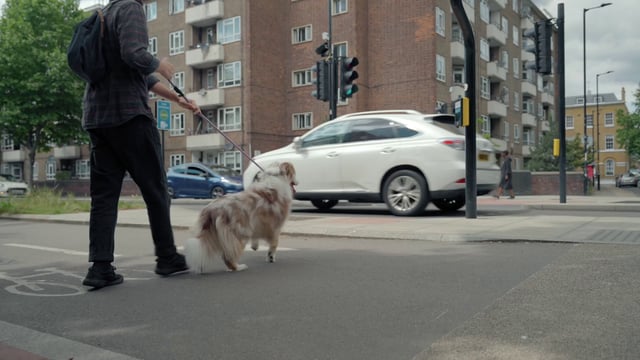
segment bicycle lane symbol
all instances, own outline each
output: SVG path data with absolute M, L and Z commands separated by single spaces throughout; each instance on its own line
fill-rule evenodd
M 17 295 L 49 297 L 70 296 L 84 295 L 90 290 L 82 286 L 64 283 L 43 279 L 43 277 L 51 277 L 55 276 L 59 278 L 60 276 L 72 278 L 79 283 L 84 277 L 68 271 L 50 267 L 51 268 L 36 269 L 33 274 L 22 276 L 12 276 L 5 272 L 0 272 L 0 280 L 5 280 L 15 283 L 3 288 L 10 293 Z M 135 278 L 128 278 L 128 280 L 150 280 L 152 277 L 137 277 Z

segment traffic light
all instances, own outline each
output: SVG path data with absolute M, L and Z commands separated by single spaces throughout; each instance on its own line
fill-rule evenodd
M 330 96 L 329 81 L 329 63 L 325 61 L 321 60 L 316 62 L 316 65 L 312 69 L 316 74 L 316 79 L 312 82 L 316 84 L 316 89 L 311 94 L 317 99 L 323 101 L 328 101 Z
M 542 74 L 552 74 L 551 53 L 551 43 L 552 27 L 551 20 L 543 20 L 535 23 L 535 27 L 524 31 L 523 36 L 532 40 L 533 44 L 525 46 L 525 50 L 534 54 L 535 54 L 535 63 L 526 62 L 525 67 L 529 69 L 535 69 L 536 72 Z
M 358 90 L 357 84 L 353 84 L 353 81 L 359 77 L 357 71 L 353 70 L 359 63 L 358 59 L 355 57 L 350 58 L 346 57 L 347 58 L 342 58 L 340 66 L 340 98 L 342 101 L 346 101 L 346 99 L 352 97 Z

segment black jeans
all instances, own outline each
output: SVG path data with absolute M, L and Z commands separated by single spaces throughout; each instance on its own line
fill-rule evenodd
M 167 190 L 166 174 L 163 166 L 159 134 L 152 120 L 144 116 L 139 116 L 122 125 L 109 128 L 93 129 L 89 131 L 91 142 L 90 173 L 91 177 L 90 183 L 91 205 L 89 231 L 89 262 L 101 261 L 112 262 L 114 258 L 114 236 L 117 220 L 118 204 L 124 176 L 126 170 L 138 186 L 146 204 L 156 256 L 170 256 L 176 252 L 170 217 L 170 200 Z

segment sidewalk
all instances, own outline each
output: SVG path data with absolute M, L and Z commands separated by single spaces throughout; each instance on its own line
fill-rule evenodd
M 518 196 L 514 199 L 503 198 L 499 199 L 484 195 L 477 199 L 478 218 L 467 218 L 463 215 L 406 217 L 371 215 L 366 214 L 331 216 L 320 213 L 305 213 L 293 212 L 283 229 L 283 234 L 291 236 L 316 236 L 349 237 L 376 239 L 401 239 L 421 241 L 549 241 L 640 244 L 640 222 L 637 215 L 640 211 L 640 198 L 629 190 L 610 187 L 590 196 L 567 196 L 567 203 L 560 203 L 558 195 L 532 196 Z M 171 209 L 172 224 L 175 229 L 186 230 L 193 225 L 199 210 L 198 206 L 173 205 Z M 76 213 L 57 215 L 21 215 L 6 217 L 14 219 L 88 224 L 89 213 Z M 119 211 L 118 226 L 148 226 L 147 209 Z M 609 216 L 593 216 L 584 210 L 615 212 Z M 546 210 L 542 213 L 530 214 L 527 209 Z

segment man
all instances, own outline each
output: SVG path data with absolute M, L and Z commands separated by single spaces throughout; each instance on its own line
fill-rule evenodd
M 494 197 L 499 199 L 505 189 L 509 191 L 510 199 L 514 199 L 515 197 L 512 182 L 512 160 L 508 150 L 504 150 L 502 154 L 503 160 L 501 167 L 501 174 L 500 183 Z
M 181 98 L 152 75 L 155 71 L 167 79 L 173 78 L 174 66 L 166 59 L 158 60 L 147 51 L 148 41 L 147 23 L 142 0 L 112 0 L 104 10 L 106 21 L 105 48 L 108 71 L 108 77 L 98 84 L 87 85 L 83 102 L 83 126 L 88 132 L 91 140 L 90 171 L 90 183 L 91 205 L 89 231 L 89 261 L 93 263 L 83 281 L 83 285 L 98 288 L 123 283 L 123 277 L 115 272 L 112 263 L 114 259 L 114 236 L 117 219 L 118 203 L 125 171 L 129 173 L 138 186 L 145 201 L 157 260 L 155 271 L 158 275 L 167 276 L 188 270 L 184 256 L 176 251 L 170 218 L 169 199 L 158 131 L 153 114 L 148 104 L 148 92 L 152 91 L 160 96 L 176 102 L 184 108 L 199 113 L 199 108 L 194 103 Z

